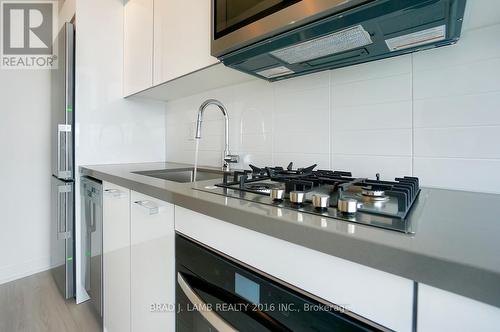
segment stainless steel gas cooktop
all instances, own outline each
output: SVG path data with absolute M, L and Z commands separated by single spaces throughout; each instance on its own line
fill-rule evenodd
M 239 171 L 224 174 L 223 182 L 212 186 L 197 186 L 195 189 L 221 195 L 303 212 L 329 218 L 338 219 L 405 233 L 414 233 L 414 228 L 409 221 L 408 217 L 420 191 L 418 178 L 406 176 L 389 181 L 381 180 L 378 173 L 374 179 L 352 177 L 352 172 L 323 170 L 315 170 L 316 164 L 305 168 L 293 169 L 293 162 L 286 167 L 267 167 L 261 168 L 251 165 L 251 170 Z

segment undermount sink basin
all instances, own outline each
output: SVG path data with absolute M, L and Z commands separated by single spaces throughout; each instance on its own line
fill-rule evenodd
M 133 172 L 133 173 L 147 176 L 170 181 L 181 183 L 186 183 L 194 181 L 194 168 L 188 168 L 171 169 L 144 171 Z M 197 177 L 196 181 L 200 181 L 216 179 L 222 179 L 223 175 L 222 171 L 212 169 L 198 168 L 197 171 Z

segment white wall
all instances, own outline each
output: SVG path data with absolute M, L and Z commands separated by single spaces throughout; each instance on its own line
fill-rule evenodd
M 60 25 L 73 17 L 76 5 L 77 20 L 76 89 L 77 144 L 76 165 L 93 164 L 157 161 L 165 161 L 165 103 L 122 98 L 123 48 L 123 4 L 121 0 L 88 0 L 82 1 L 66 0 L 60 11 Z M 0 284 L 50 268 L 50 201 L 51 157 L 50 108 L 50 71 L 0 70 L 0 169 L 2 188 L 0 192 Z M 77 204 L 77 229 L 79 225 L 80 208 Z M 79 200 L 77 187 L 77 203 Z M 79 249 L 79 233 L 77 239 Z
M 0 284 L 50 268 L 50 250 L 49 233 L 50 225 L 51 175 L 50 90 L 50 70 L 0 70 L 0 157 L 0 169 L 2 188 L 0 192 L 0 278 Z M 75 0 L 67 0 L 61 9 L 69 19 L 74 15 L 67 10 Z
M 232 152 L 240 154 L 243 158 L 241 168 L 251 163 L 258 165 L 285 165 L 292 160 L 296 166 L 305 166 L 317 162 L 320 168 L 351 170 L 355 176 L 373 176 L 378 172 L 385 178 L 406 175 L 418 176 L 426 186 L 500 193 L 500 49 L 500 1 L 477 0 L 468 2 L 462 38 L 457 45 L 311 75 L 272 84 L 258 80 L 173 101 L 167 104 L 167 160 L 193 163 L 194 157 L 193 129 L 198 106 L 207 97 L 219 98 L 229 108 Z M 210 109 L 206 115 L 200 147 L 200 164 L 220 165 L 223 127 L 220 112 Z
M 47 70 L 0 70 L 0 181 L 1 185 L 0 196 L 0 284 L 46 269 L 50 264 L 49 252 L 50 206 L 51 157 L 50 148 L 50 74 Z
M 78 0 L 76 6 L 76 165 L 81 165 L 159 161 L 165 161 L 165 104 L 161 102 L 135 99 L 123 99 L 123 0 Z M 80 210 L 79 191 L 77 188 L 76 221 L 76 258 L 82 257 L 80 250 Z M 77 262 L 77 302 L 85 299 L 80 267 Z

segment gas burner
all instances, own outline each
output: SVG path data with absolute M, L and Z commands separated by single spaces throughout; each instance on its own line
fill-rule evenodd
M 244 188 L 249 191 L 257 192 L 265 194 L 270 194 L 271 190 L 273 189 L 277 189 L 281 187 L 279 184 L 267 183 L 248 183 L 244 185 Z
M 367 187 L 363 187 L 362 190 L 361 194 L 359 195 L 362 199 L 363 202 L 384 202 L 389 200 L 389 199 L 388 195 L 387 197 L 384 190 L 380 189 Z
M 420 192 L 419 179 L 415 177 L 406 177 L 396 178 L 391 181 L 381 180 L 379 173 L 374 179 L 355 177 L 348 171 L 316 170 L 316 164 L 308 167 L 294 169 L 291 162 L 286 168 L 278 166 L 270 167 L 258 167 L 250 165 L 251 170 L 239 171 L 224 174 L 222 183 L 215 184 L 216 191 L 223 195 L 244 199 L 264 204 L 278 205 L 283 208 L 291 209 L 337 219 L 342 219 L 359 223 L 402 232 L 411 232 L 406 219 Z M 355 207 L 350 214 L 344 214 L 342 202 L 346 202 Z
M 385 196 L 385 191 L 380 189 L 376 189 L 365 187 L 364 187 L 362 191 L 362 195 L 372 197 L 381 197 Z

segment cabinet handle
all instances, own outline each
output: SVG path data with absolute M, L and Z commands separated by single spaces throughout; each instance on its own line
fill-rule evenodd
M 145 200 L 143 201 L 135 201 L 134 203 L 136 204 L 147 211 L 149 215 L 151 215 L 158 214 L 160 210 L 160 207 L 152 201 Z
M 121 198 L 126 196 L 127 195 L 123 192 L 117 189 L 108 189 L 104 190 L 105 195 L 108 196 L 117 198 Z

